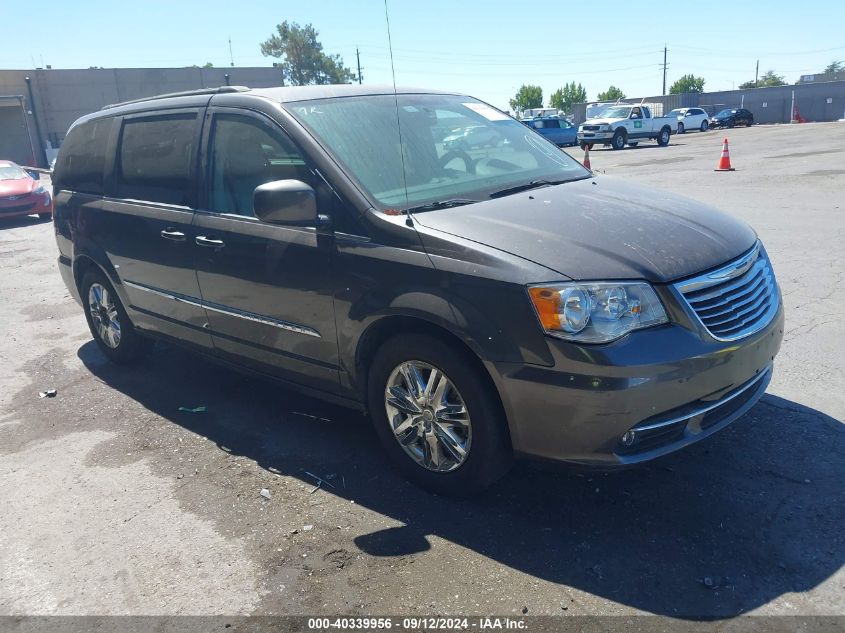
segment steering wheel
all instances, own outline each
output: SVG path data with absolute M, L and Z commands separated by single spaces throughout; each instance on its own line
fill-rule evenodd
M 440 157 L 438 163 L 441 168 L 445 168 L 448 163 L 457 158 L 462 160 L 465 165 L 465 171 L 470 174 L 476 174 L 475 166 L 475 162 L 468 153 L 462 150 L 450 150 Z

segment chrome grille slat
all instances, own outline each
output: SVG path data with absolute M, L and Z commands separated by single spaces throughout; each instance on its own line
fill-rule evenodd
M 751 289 L 733 297 L 735 303 L 726 310 L 714 313 L 708 311 L 725 307 L 723 302 L 711 307 L 701 308 L 697 308 L 698 313 L 702 319 L 708 319 L 716 317 L 731 311 L 740 306 L 755 300 L 759 295 L 767 290 L 766 278 L 761 277 L 751 285 Z
M 712 272 L 675 284 L 676 289 L 684 299 L 702 326 L 717 340 L 730 341 L 748 336 L 762 329 L 771 322 L 779 308 L 779 293 L 772 268 L 765 252 L 758 241 L 752 250 L 741 257 Z
M 737 280 L 732 282 L 723 282 L 717 286 L 712 286 L 706 289 L 698 290 L 693 293 L 689 293 L 688 301 L 692 303 L 699 303 L 707 300 L 719 298 L 723 296 L 728 292 L 739 288 L 753 281 L 753 278 L 761 268 L 758 262 Z M 709 291 L 703 294 L 704 290 Z
M 713 323 L 704 323 L 709 328 L 718 328 L 719 326 L 726 325 L 735 321 L 745 321 L 745 319 L 751 319 L 760 309 L 762 305 L 763 309 L 768 307 L 767 301 L 768 297 L 766 296 L 759 300 L 756 305 L 735 314 L 730 319 L 726 319 Z
M 753 304 L 740 311 L 736 311 L 736 306 L 732 307 L 733 312 L 729 318 L 716 321 L 709 317 L 702 319 L 708 327 L 715 327 L 738 319 L 751 312 L 753 312 L 764 302 L 768 299 L 768 295 L 763 295 L 756 300 Z

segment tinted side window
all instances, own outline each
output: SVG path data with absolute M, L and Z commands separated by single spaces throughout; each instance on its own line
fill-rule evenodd
M 545 126 L 546 128 L 555 129 L 559 129 L 560 126 L 558 120 L 550 119 L 545 122 Z
M 118 152 L 119 156 L 117 171 L 117 197 L 187 206 L 191 199 L 192 163 L 196 114 L 190 113 L 128 120 L 124 123 Z
M 214 116 L 209 165 L 209 209 L 217 212 L 253 216 L 253 193 L 256 186 L 276 180 L 295 179 L 314 186 L 312 174 L 302 155 L 292 141 L 280 130 L 274 130 L 248 117 L 221 114 Z
M 97 195 L 103 195 L 103 177 L 106 146 L 113 119 L 106 118 L 90 121 L 74 127 L 61 145 L 53 179 L 56 188 Z

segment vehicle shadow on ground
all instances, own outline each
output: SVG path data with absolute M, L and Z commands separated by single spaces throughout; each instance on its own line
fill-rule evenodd
M 814 410 L 769 394 L 738 422 L 706 441 L 644 467 L 607 473 L 571 469 L 557 472 L 521 464 L 490 492 L 468 501 L 441 497 L 418 490 L 397 476 L 383 455 L 369 422 L 357 413 L 294 394 L 278 386 L 209 363 L 180 350 L 159 346 L 142 367 L 124 368 L 107 363 L 92 342 L 81 346 L 78 356 L 95 376 L 164 418 L 216 443 L 220 450 L 253 460 L 265 469 L 314 483 L 304 471 L 322 475 L 338 472 L 346 486 L 327 491 L 400 522 L 403 526 L 358 535 L 354 542 L 363 553 L 373 556 L 425 555 L 431 535 L 448 540 L 525 574 L 586 592 L 651 613 L 687 618 L 728 617 L 762 606 L 785 593 L 809 591 L 837 572 L 845 560 L 845 541 L 841 528 L 845 521 L 845 433 L 840 422 Z M 209 407 L 205 415 L 178 412 L 181 405 Z
M 32 216 L 20 216 L 8 218 L 4 218 L 0 217 L 0 231 L 7 229 L 19 228 L 23 227 L 52 222 L 52 218 L 41 219 L 40 217 L 34 215 Z

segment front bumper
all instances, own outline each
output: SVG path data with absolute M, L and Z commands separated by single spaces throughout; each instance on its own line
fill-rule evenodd
M 494 374 L 507 414 L 515 452 L 521 456 L 602 466 L 628 465 L 653 459 L 711 435 L 742 416 L 762 396 L 771 377 L 772 364 L 782 341 L 784 317 L 782 304 L 768 326 L 745 339 L 729 343 L 716 341 L 690 319 L 679 318 L 667 325 L 636 331 L 614 343 L 596 346 L 578 345 L 555 339 L 548 339 L 555 363 L 552 367 L 502 363 L 495 364 Z M 627 446 L 621 438 L 632 429 L 635 441 Z
M 579 131 L 577 134 L 577 139 L 579 143 L 583 142 L 592 143 L 609 143 L 614 135 L 614 131 L 600 132 L 583 132 Z
M 53 203 L 52 198 L 48 192 L 44 194 L 29 194 L 18 196 L 13 200 L 6 198 L 0 198 L 0 218 L 23 216 L 48 213 L 52 214 L 53 210 Z

